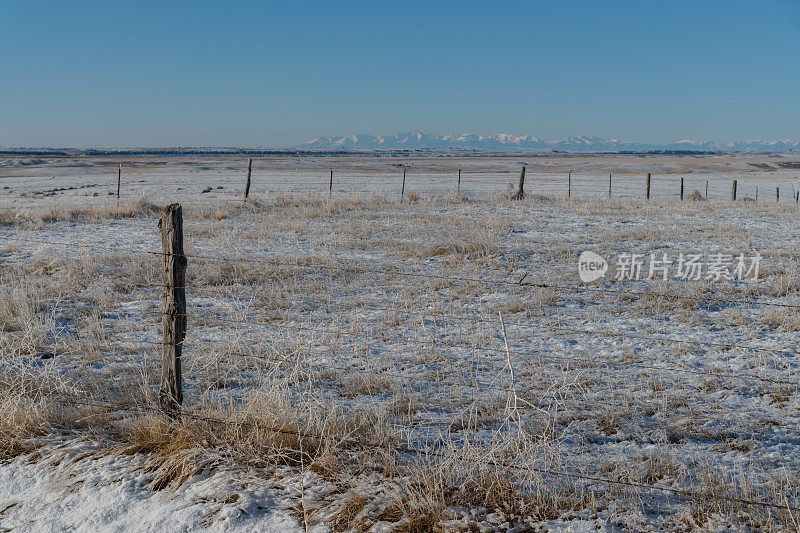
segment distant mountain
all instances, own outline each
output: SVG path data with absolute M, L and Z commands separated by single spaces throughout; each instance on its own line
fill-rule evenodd
M 483 136 L 472 133 L 440 136 L 415 131 L 390 135 L 381 135 L 357 134 L 344 137 L 331 136 L 316 138 L 299 146 L 300 149 L 325 150 L 469 150 L 489 151 L 590 152 L 694 151 L 701 152 L 715 151 L 736 152 L 777 152 L 793 150 L 800 150 L 800 140 L 776 140 L 772 141 L 752 140 L 722 144 L 706 141 L 682 140 L 667 144 L 657 144 L 625 141 L 588 136 L 580 136 L 554 140 L 545 140 L 530 136 L 516 136 L 508 134 L 497 134 Z

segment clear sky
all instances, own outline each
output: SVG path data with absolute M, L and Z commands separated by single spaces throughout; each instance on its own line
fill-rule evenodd
M 468 132 L 530 134 L 549 139 L 575 135 L 592 135 L 661 143 L 686 138 L 727 141 L 755 138 L 800 138 L 800 0 L 693 0 L 471 2 L 465 1 L 276 2 L 130 1 L 0 0 L 0 146 L 277 146 L 295 144 L 316 136 L 420 130 L 436 134 Z

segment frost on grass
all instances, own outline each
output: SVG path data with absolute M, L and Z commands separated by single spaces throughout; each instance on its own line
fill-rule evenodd
M 584 526 L 638 530 L 664 528 L 797 528 L 799 470 L 796 335 L 798 327 L 796 205 L 740 203 L 543 198 L 533 190 L 524 201 L 509 202 L 500 194 L 431 194 L 419 185 L 405 203 L 381 193 L 317 198 L 284 190 L 245 203 L 203 194 L 199 185 L 184 201 L 189 325 L 184 354 L 185 416 L 173 421 L 154 410 L 160 371 L 160 282 L 157 257 L 145 253 L 159 248 L 154 218 L 161 198 L 114 201 L 106 206 L 24 208 L 4 216 L 0 244 L 0 351 L 1 355 L 0 480 L 31 476 L 36 505 L 22 501 L 20 481 L 0 483 L 0 525 L 13 527 L 34 519 L 36 509 L 54 509 L 54 487 L 80 510 L 60 515 L 60 527 L 158 526 L 140 518 L 155 508 L 174 512 L 174 525 L 223 529 L 454 530 Z M 578 286 L 575 260 L 587 248 L 609 257 L 621 253 L 760 252 L 764 259 L 762 275 L 746 282 L 606 281 L 599 292 Z M 107 488 L 142 511 L 92 518 L 91 505 L 107 505 L 93 486 Z M 641 485 L 690 491 L 690 496 L 645 488 Z M 751 300 L 766 300 L 790 307 L 754 305 Z M 187 504 L 170 508 L 167 493 Z M 751 501 L 774 502 L 777 507 L 752 506 Z

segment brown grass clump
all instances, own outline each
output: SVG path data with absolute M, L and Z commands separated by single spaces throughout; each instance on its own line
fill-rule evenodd
M 4 357 L 26 355 L 47 354 L 49 349 L 48 336 L 55 327 L 53 317 L 40 313 L 43 307 L 41 303 L 36 301 L 35 292 L 24 286 L 0 287 L 0 331 L 5 332 L 0 338 L 0 352 Z
M 363 495 L 350 493 L 346 496 L 340 506 L 339 510 L 334 513 L 330 520 L 330 524 L 334 529 L 334 531 L 350 531 L 355 529 L 359 524 L 359 519 L 369 501 Z
M 408 497 L 398 496 L 392 505 L 382 511 L 376 518 L 385 521 L 394 522 L 392 530 L 404 533 L 426 533 L 432 531 L 436 531 L 439 524 L 446 516 L 446 510 L 439 502 L 421 501 Z
M 107 422 L 108 411 L 105 407 L 88 402 L 84 403 L 54 394 L 47 396 L 41 391 L 37 391 L 37 398 L 29 396 L 24 391 L 32 385 L 27 382 L 37 380 L 44 382 L 42 376 L 35 378 L 18 378 L 11 382 L 6 375 L 3 379 L 4 390 L 0 399 L 0 461 L 5 461 L 21 455 L 33 452 L 45 445 L 48 441 L 41 438 L 61 430 L 73 431 L 80 428 L 87 428 L 94 424 L 102 425 Z M 44 390 L 52 390 L 55 386 L 51 379 L 40 387 Z
M 451 254 L 464 257 L 484 258 L 499 253 L 499 238 L 498 233 L 487 228 L 478 228 L 470 231 L 460 231 L 450 230 L 437 239 L 436 243 L 425 250 L 424 255 L 431 257 Z
M 308 468 L 324 476 L 342 473 L 347 468 L 364 468 L 368 463 L 351 463 L 346 460 L 349 454 L 365 447 L 384 446 L 391 435 L 380 429 L 378 418 L 368 413 L 344 413 L 334 407 L 298 418 L 293 406 L 276 395 L 252 399 L 239 406 L 227 408 L 212 404 L 204 405 L 175 421 L 159 413 L 149 413 L 137 416 L 116 427 L 113 436 L 120 444 L 116 452 L 124 454 L 149 454 L 144 470 L 155 475 L 150 487 L 157 490 L 169 485 L 179 486 L 197 474 L 233 460 L 235 464 L 264 468 L 279 465 Z
M 199 439 L 201 432 L 199 427 L 192 427 L 191 422 L 173 423 L 162 415 L 151 413 L 134 419 L 127 425 L 125 433 L 118 435 L 125 443 L 118 451 L 123 454 L 149 454 L 143 468 L 145 472 L 154 474 L 149 486 L 151 490 L 160 490 L 170 485 L 177 487 L 203 471 L 218 464 L 217 458 L 208 450 L 203 447 L 203 441 Z
M 49 413 L 45 407 L 30 400 L 18 397 L 7 397 L 0 400 L 0 410 L 3 414 L 0 418 L 0 461 L 6 461 L 19 455 L 31 452 L 38 447 L 32 439 L 47 434 Z
M 691 201 L 704 201 L 706 200 L 704 196 L 697 190 L 693 190 L 691 193 L 686 196 L 686 200 Z

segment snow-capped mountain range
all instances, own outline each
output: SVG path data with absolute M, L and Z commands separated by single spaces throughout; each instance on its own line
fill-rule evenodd
M 627 141 L 589 136 L 580 136 L 554 140 L 546 140 L 531 136 L 516 136 L 508 134 L 496 134 L 485 136 L 472 133 L 440 136 L 415 131 L 390 135 L 381 135 L 357 134 L 343 137 L 333 136 L 316 138 L 297 147 L 303 149 L 336 150 L 454 150 L 505 151 L 561 151 L 565 152 L 676 151 L 689 151 L 764 152 L 780 152 L 792 150 L 800 150 L 800 140 L 751 140 L 728 143 L 718 143 L 707 141 L 681 140 L 666 144 L 657 144 Z

